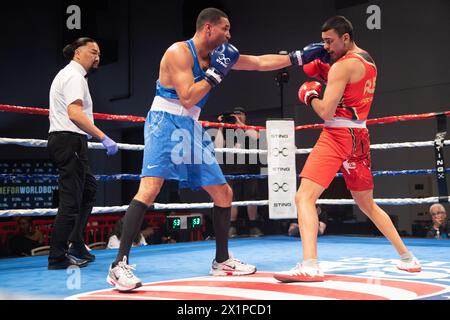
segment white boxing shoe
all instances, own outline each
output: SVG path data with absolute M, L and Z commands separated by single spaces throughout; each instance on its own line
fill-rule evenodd
M 213 260 L 212 266 L 210 271 L 210 275 L 215 276 L 237 276 L 248 275 L 252 274 L 256 272 L 256 267 L 252 265 L 244 263 L 237 259 L 230 257 L 229 259 L 219 264 L 216 260 Z
M 421 270 L 421 265 L 417 258 L 413 256 L 410 262 L 405 262 L 401 260 L 400 260 L 396 267 L 400 270 L 401 270 L 413 273 L 414 272 L 420 272 Z
M 109 272 L 106 280 L 110 285 L 115 286 L 116 289 L 121 292 L 128 292 L 132 290 L 142 286 L 142 283 L 140 279 L 134 275 L 132 271 L 135 270 L 135 265 L 128 265 L 127 262 L 126 256 L 124 256 L 122 261 L 121 261 L 114 267 L 110 266 Z
M 314 267 L 305 266 L 300 263 L 298 263 L 294 268 L 288 271 L 276 273 L 273 275 L 276 280 L 286 283 L 291 282 L 323 282 L 325 277 L 322 271 L 318 265 Z

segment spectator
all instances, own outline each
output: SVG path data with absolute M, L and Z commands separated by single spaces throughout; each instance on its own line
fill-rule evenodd
M 328 216 L 327 216 L 326 212 L 322 212 L 322 211 L 320 206 L 316 206 L 317 213 L 319 217 L 319 221 L 318 236 L 324 235 L 327 225 Z M 300 236 L 300 232 L 298 223 L 294 222 L 290 224 L 288 231 L 288 235 L 291 236 L 296 236 L 296 237 Z
M 166 229 L 164 228 L 155 228 L 155 229 L 149 226 L 146 220 L 144 220 L 141 229 L 141 233 L 143 236 L 148 245 L 153 244 L 157 244 L 176 243 L 177 241 L 175 236 L 168 233 Z
M 149 244 L 153 243 L 152 239 L 153 240 L 156 234 L 155 230 L 148 224 L 147 220 L 144 219 L 142 223 L 141 229 L 141 233 L 147 244 Z
M 253 130 L 231 129 L 227 129 L 225 135 L 221 127 L 214 141 L 216 148 L 258 149 L 259 132 Z M 222 167 L 224 174 L 231 175 L 260 174 L 260 169 L 256 155 L 233 155 L 232 159 L 228 155 L 224 155 L 224 159 Z M 227 180 L 233 191 L 233 201 L 255 201 L 258 197 L 258 180 Z M 246 207 L 248 219 L 248 227 L 249 235 L 254 237 L 263 236 L 258 219 L 258 210 L 256 205 L 250 205 Z M 231 123 L 246 126 L 246 112 L 244 108 L 240 107 L 235 107 L 233 112 L 224 114 L 218 117 L 218 121 L 226 123 Z M 234 205 L 231 210 L 231 225 L 229 231 L 229 238 L 238 236 L 238 208 Z
M 32 249 L 42 246 L 44 241 L 43 235 L 33 224 L 31 217 L 18 217 L 17 222 L 19 231 L 18 235 L 12 237 L 10 241 L 10 248 L 12 253 L 19 256 L 30 256 Z
M 432 226 L 428 230 L 426 237 L 428 238 L 445 239 L 450 239 L 450 229 L 445 208 L 442 204 L 436 203 L 429 208 L 429 212 L 431 216 L 432 222 Z
M 123 219 L 119 219 L 115 224 L 113 232 L 108 241 L 107 248 L 108 249 L 118 249 L 120 245 L 120 239 L 122 234 L 123 228 Z M 148 224 L 144 219 L 141 226 L 141 230 L 136 236 L 133 240 L 132 246 L 134 247 L 147 245 L 144 234 L 149 235 L 148 228 L 149 228 Z

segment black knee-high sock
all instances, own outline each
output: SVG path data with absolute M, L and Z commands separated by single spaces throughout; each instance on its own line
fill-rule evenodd
M 228 234 L 230 226 L 231 212 L 231 207 L 224 208 L 216 206 L 214 206 L 213 213 L 213 225 L 215 233 L 216 243 L 216 262 L 223 262 L 229 259 L 228 248 Z
M 124 218 L 122 234 L 120 240 L 120 245 L 117 257 L 113 265 L 114 267 L 118 262 L 122 261 L 124 256 L 126 256 L 128 261 L 129 257 L 129 253 L 132 246 L 133 239 L 135 238 L 137 234 L 140 230 L 148 206 L 140 201 L 133 199 L 130 204 Z

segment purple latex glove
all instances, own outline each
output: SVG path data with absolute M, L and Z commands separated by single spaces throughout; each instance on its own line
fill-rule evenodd
M 118 151 L 118 146 L 116 142 L 111 139 L 106 135 L 105 135 L 103 139 L 101 141 L 104 146 L 107 150 L 106 154 L 109 156 L 112 155 L 116 154 Z

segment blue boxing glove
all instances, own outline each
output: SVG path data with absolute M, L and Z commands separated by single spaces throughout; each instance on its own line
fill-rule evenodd
M 325 50 L 323 41 L 319 43 L 312 43 L 304 47 L 303 50 L 299 50 L 289 53 L 289 55 L 292 65 L 297 65 L 301 66 L 311 62 L 318 59 L 325 63 L 330 63 L 330 57 L 327 51 Z
M 215 49 L 211 54 L 210 61 L 210 65 L 209 69 L 205 73 L 205 80 L 213 87 L 219 84 L 232 68 L 232 67 L 238 60 L 240 55 L 238 49 L 229 43 L 225 43 Z
M 106 149 L 107 151 L 106 153 L 108 156 L 116 154 L 118 151 L 118 146 L 116 142 L 111 139 L 105 134 L 104 138 L 101 141 L 101 142 Z

